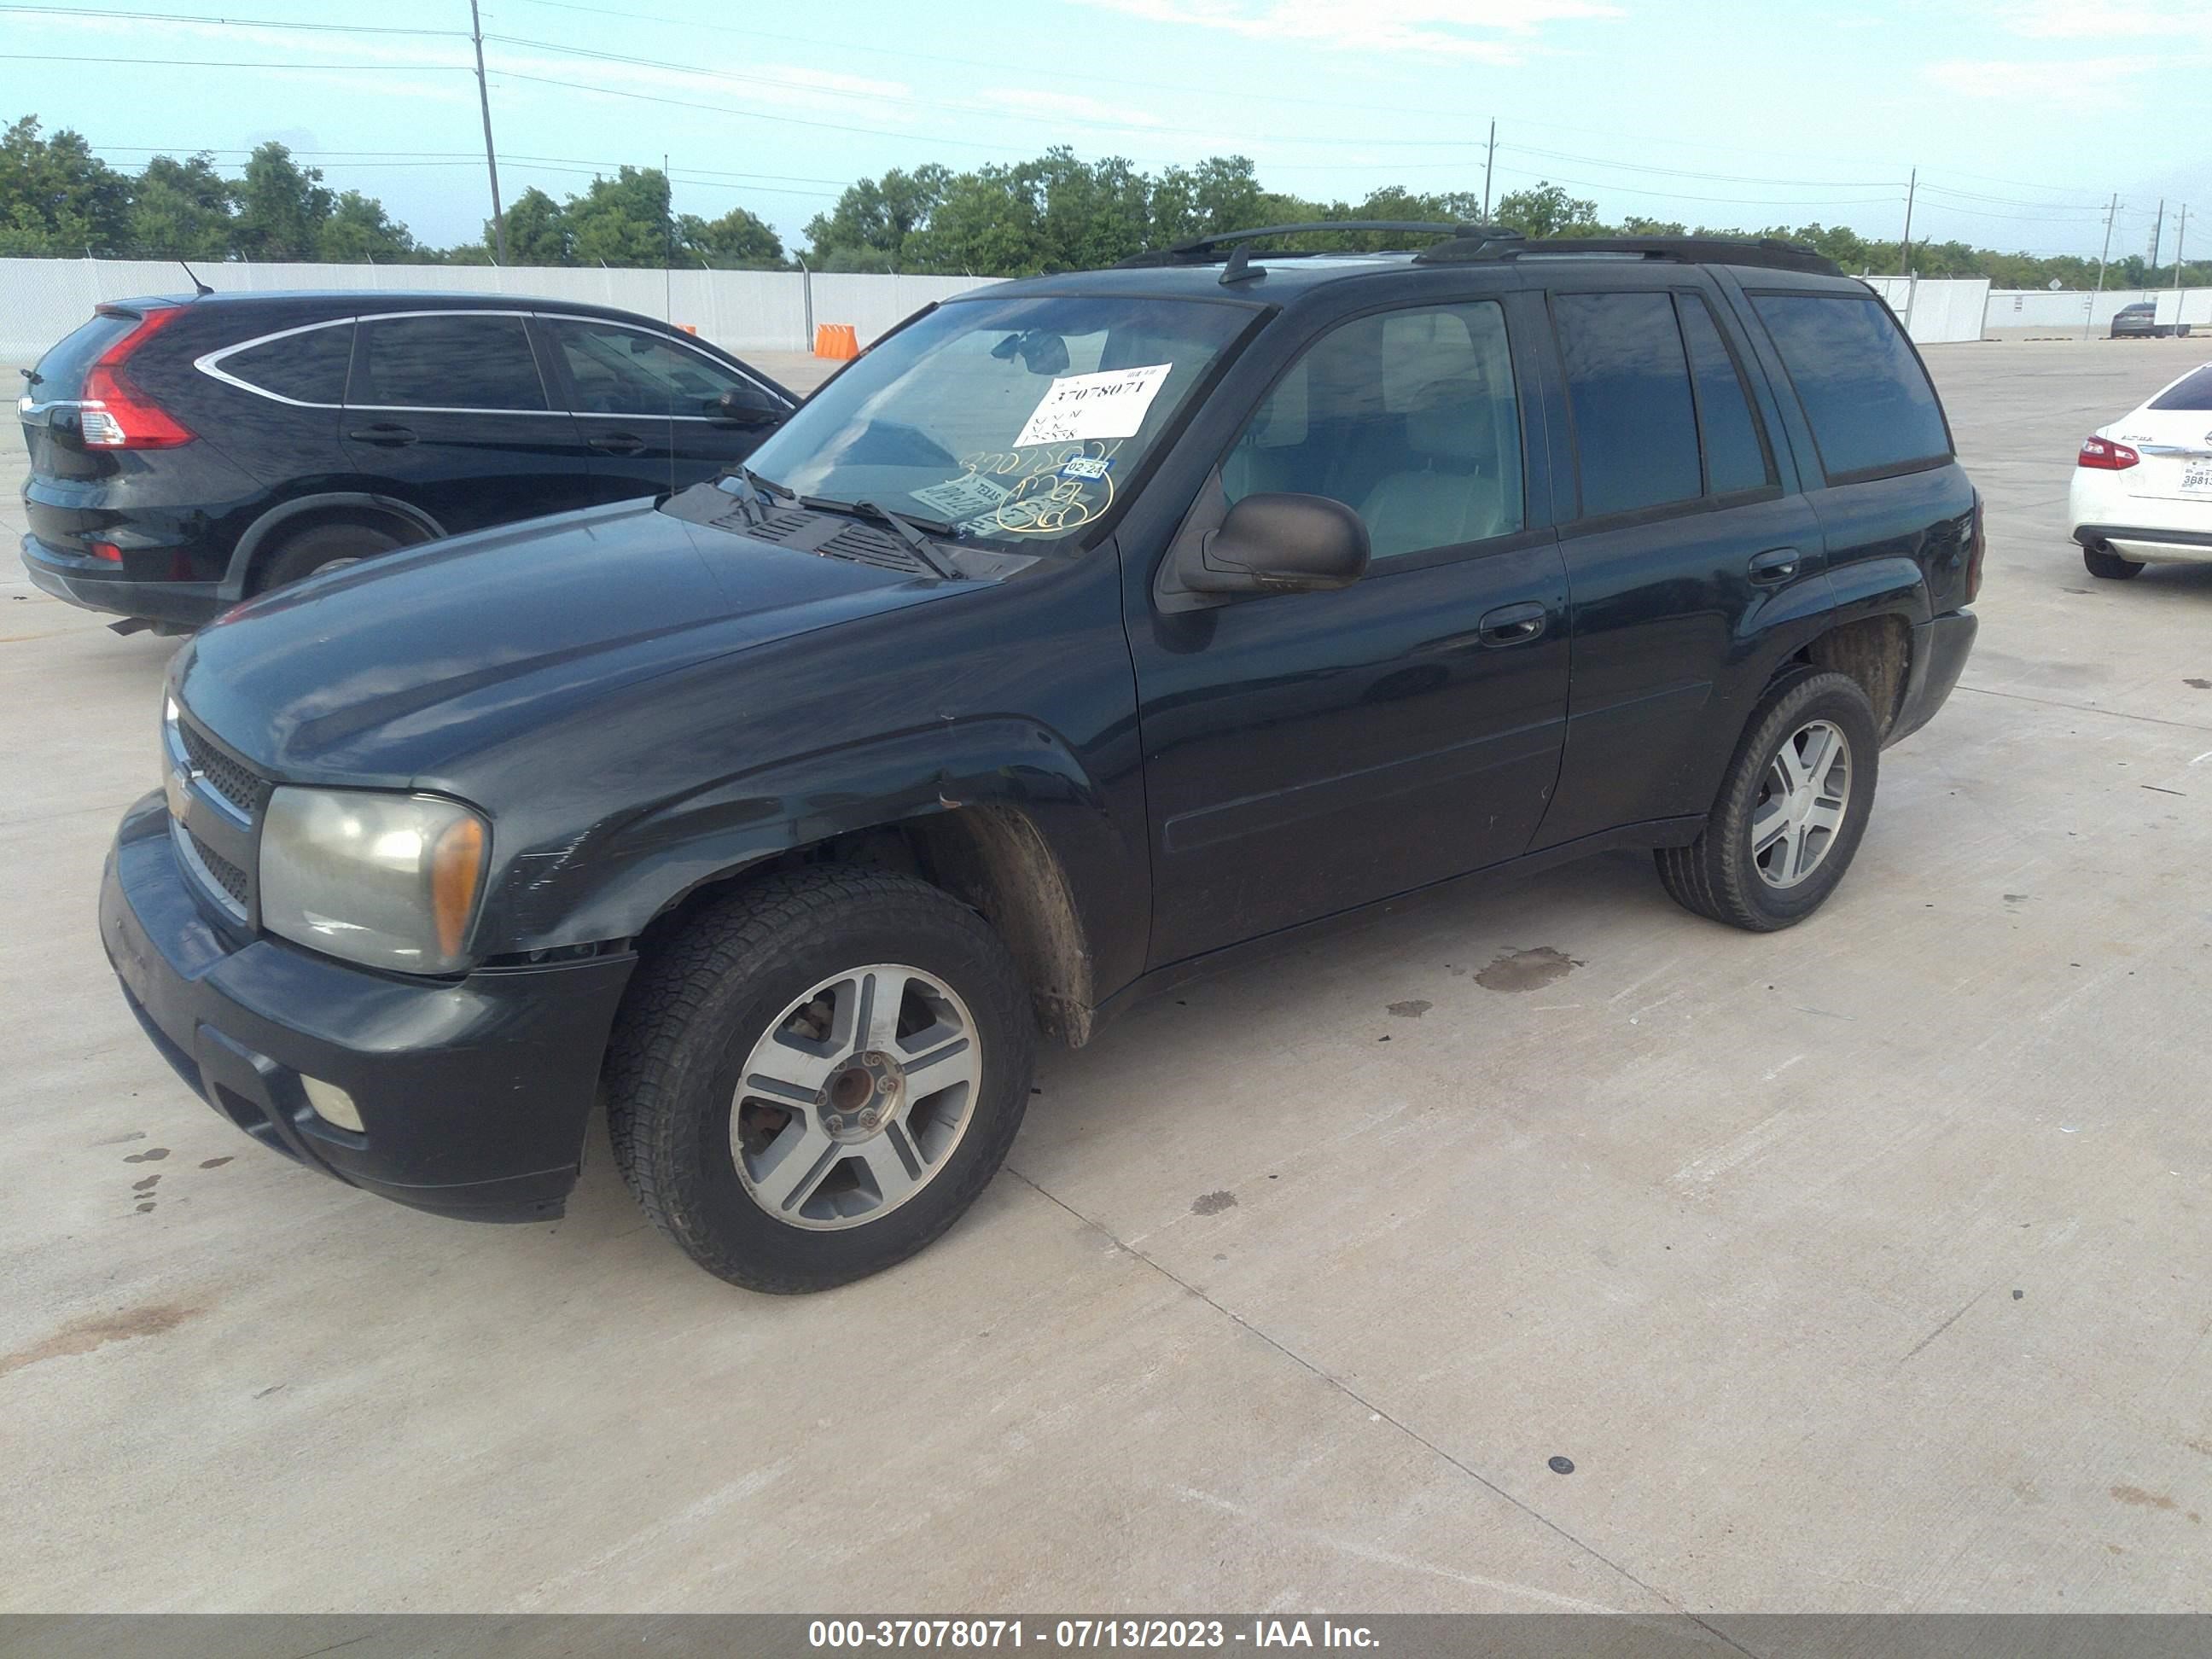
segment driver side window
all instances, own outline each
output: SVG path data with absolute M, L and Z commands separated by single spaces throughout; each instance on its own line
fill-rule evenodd
M 556 343 L 575 391 L 574 408 L 583 414 L 710 416 L 721 393 L 744 386 L 737 375 L 702 354 L 641 331 L 616 325 L 548 318 L 539 320 Z
M 1366 524 L 1376 561 L 1506 535 L 1523 526 L 1520 424 L 1503 309 L 1493 301 L 1377 313 L 1344 323 L 1312 344 L 1271 391 L 1222 463 L 1222 480 L 1231 503 L 1261 492 L 1321 495 L 1351 507 Z

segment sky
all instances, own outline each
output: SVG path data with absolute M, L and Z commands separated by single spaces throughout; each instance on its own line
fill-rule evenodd
M 1550 179 L 1615 219 L 1631 214 L 1724 226 L 1838 222 L 1893 240 L 1903 228 L 1908 176 L 1918 168 L 1913 236 L 2095 257 L 2116 191 L 2112 252 L 2148 252 L 2160 198 L 2167 260 L 2181 203 L 2191 203 L 2189 250 L 2212 255 L 2212 11 L 2202 6 L 2108 9 L 2071 0 L 1952 0 L 1938 5 L 1798 0 L 813 0 L 809 5 L 678 0 L 481 0 L 494 125 L 507 199 L 533 184 L 559 198 L 622 164 L 670 167 L 678 210 L 712 217 L 742 204 L 799 246 L 805 223 L 853 179 L 936 160 L 958 170 L 1068 144 L 1087 158 L 1120 155 L 1149 168 L 1231 152 L 1251 155 L 1267 187 L 1353 201 L 1379 185 L 1480 191 L 1490 122 L 1496 120 L 1495 194 Z M 474 240 L 489 210 L 465 0 L 142 0 L 122 8 L 0 3 L 0 114 L 77 129 L 111 163 L 134 169 L 151 154 L 211 151 L 228 172 L 263 140 L 283 140 L 334 185 L 374 194 L 427 242 Z

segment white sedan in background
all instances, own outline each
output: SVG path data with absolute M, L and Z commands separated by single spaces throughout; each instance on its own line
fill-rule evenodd
M 2072 533 L 2091 575 L 2114 580 L 2131 579 L 2148 562 L 2212 562 L 2212 364 L 2206 364 L 2176 380 L 2126 415 L 2102 428 L 2081 444 L 2069 495 Z

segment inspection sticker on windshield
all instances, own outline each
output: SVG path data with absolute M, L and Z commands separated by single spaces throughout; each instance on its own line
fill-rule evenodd
M 993 512 L 1005 502 L 1012 492 L 981 474 L 972 473 L 909 492 L 912 498 L 924 504 L 940 518 L 954 522 Z
M 1014 441 L 1014 448 L 1099 439 L 1134 437 L 1152 403 L 1172 368 L 1171 363 L 1055 378 Z
M 1113 463 L 1111 457 L 1094 456 L 1079 456 L 1070 459 L 1060 469 L 1058 476 L 1063 479 L 1078 480 L 1097 480 L 1105 478 L 1112 470 Z

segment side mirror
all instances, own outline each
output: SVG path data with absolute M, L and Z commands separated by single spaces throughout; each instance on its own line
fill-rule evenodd
M 1182 562 L 1177 573 L 1185 589 L 1205 593 L 1285 592 L 1334 590 L 1349 586 L 1364 575 L 1370 558 L 1370 541 L 1365 525 L 1351 507 L 1330 498 L 1304 494 L 1276 493 L 1252 495 L 1234 504 L 1218 529 L 1204 535 L 1195 557 Z
M 789 411 L 759 388 L 745 386 L 724 391 L 708 404 L 711 416 L 720 422 L 738 426 L 757 428 L 781 423 Z

